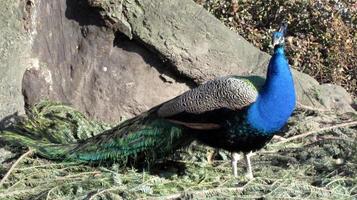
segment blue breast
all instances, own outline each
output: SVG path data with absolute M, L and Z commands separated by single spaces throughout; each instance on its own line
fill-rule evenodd
M 259 94 L 256 102 L 249 107 L 247 117 L 247 121 L 251 127 L 266 135 L 274 133 L 278 131 L 284 126 L 291 115 L 295 107 L 295 92 L 293 79 L 290 71 L 289 66 L 284 54 L 284 47 L 280 45 L 275 48 L 274 53 L 269 63 L 267 77 L 265 84 Z

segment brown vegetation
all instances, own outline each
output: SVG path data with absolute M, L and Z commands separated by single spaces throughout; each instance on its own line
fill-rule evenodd
M 196 2 L 202 5 L 227 25 L 263 51 L 272 53 L 269 46 L 271 42 L 271 34 L 283 20 L 289 22 L 287 44 L 287 53 L 292 67 L 302 72 L 304 72 L 314 77 L 321 83 L 334 83 L 342 86 L 355 96 L 357 96 L 357 2 L 345 0 L 313 0 L 309 1 L 299 0 L 293 0 L 289 1 L 281 0 L 260 0 L 256 1 L 248 0 L 196 0 Z

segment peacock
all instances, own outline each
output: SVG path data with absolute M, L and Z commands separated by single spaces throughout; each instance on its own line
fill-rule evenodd
M 284 51 L 284 36 L 287 26 L 283 24 L 278 31 L 273 33 L 273 40 L 274 52 L 269 63 L 266 79 L 255 76 L 236 76 L 232 75 L 218 78 L 209 81 L 145 112 L 95 136 L 74 141 L 61 139 L 50 134 L 44 134 L 40 135 L 34 131 L 16 131 L 20 128 L 0 132 L 0 140 L 11 143 L 18 143 L 30 147 L 39 155 L 48 159 L 66 161 L 76 161 L 90 164 L 117 163 L 123 166 L 132 165 L 140 165 L 144 163 L 154 163 L 158 160 L 166 157 L 179 149 L 187 146 L 195 140 L 212 147 L 228 150 L 232 153 L 232 162 L 233 174 L 237 177 L 237 162 L 240 157 L 239 153 L 243 153 L 247 166 L 247 177 L 252 178 L 253 174 L 250 160 L 251 152 L 263 148 L 272 138 L 274 134 L 278 133 L 287 122 L 295 107 L 295 92 L 293 78 Z

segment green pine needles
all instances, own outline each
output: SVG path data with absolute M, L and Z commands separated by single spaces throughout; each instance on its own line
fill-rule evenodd
M 149 162 L 160 158 L 177 147 L 181 142 L 182 132 L 178 127 L 170 126 L 164 121 L 147 118 L 147 114 L 141 116 L 148 120 L 144 121 L 140 118 L 123 122 L 118 126 L 113 128 L 103 123 L 88 121 L 82 114 L 67 106 L 55 103 L 45 102 L 35 106 L 28 114 L 28 118 L 11 129 L 0 132 L 0 141 L 7 140 L 7 149 L 18 152 L 18 144 L 29 146 L 37 155 L 23 154 L 0 164 L 0 199 L 12 200 L 25 199 L 90 199 L 94 200 L 105 199 L 172 199 L 176 198 L 189 199 L 232 199 L 236 198 L 255 199 L 356 199 L 357 195 L 357 143 L 357 114 L 347 114 L 338 117 L 335 113 L 323 113 L 306 110 L 298 110 L 289 122 L 287 132 L 281 140 L 274 139 L 267 146 L 252 157 L 256 177 L 249 181 L 244 178 L 245 167 L 242 160 L 238 165 L 238 180 L 231 175 L 229 152 L 219 150 L 212 165 L 206 160 L 207 148 L 194 143 L 187 148 L 178 151 L 167 161 L 157 162 L 155 166 L 150 166 L 150 171 L 139 171 L 135 168 L 122 166 L 127 163 L 135 161 Z M 46 155 L 58 160 L 67 158 L 66 162 L 43 159 Z M 157 131 L 165 132 L 165 137 L 159 138 Z M 130 130 L 131 134 L 124 134 L 121 130 Z M 87 162 L 100 164 L 92 166 Z M 89 142 L 88 141 L 100 139 L 96 142 Z M 66 134 L 67 139 L 60 136 Z

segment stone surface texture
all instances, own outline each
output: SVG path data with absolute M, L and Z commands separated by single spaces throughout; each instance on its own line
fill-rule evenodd
M 191 0 L 169 1 L 154 0 L 150 1 L 142 0 L 60 0 L 54 1 L 48 0 L 30 1 L 4 2 L 2 9 L 1 35 L 0 40 L 1 47 L 0 102 L 0 117 L 2 118 L 17 111 L 24 112 L 23 105 L 29 106 L 44 100 L 60 101 L 72 105 L 93 119 L 114 123 L 129 118 L 182 93 L 188 89 L 215 77 L 234 74 L 243 75 L 259 75 L 264 76 L 270 56 L 254 47 L 240 36 L 230 30 L 210 14 Z M 342 88 L 331 85 L 320 85 L 310 76 L 293 70 L 299 104 L 319 109 L 330 109 L 340 112 L 351 112 L 352 99 Z
M 24 111 L 24 102 L 23 97 L 21 94 L 21 85 L 22 77 L 27 65 L 27 60 L 30 53 L 30 48 L 32 40 L 32 31 L 26 29 L 27 24 L 24 23 L 24 18 L 29 17 L 25 15 L 26 9 L 26 5 L 24 2 L 16 1 L 0 0 L 0 67 L 0 119 L 4 118 L 17 112 L 22 114 Z

